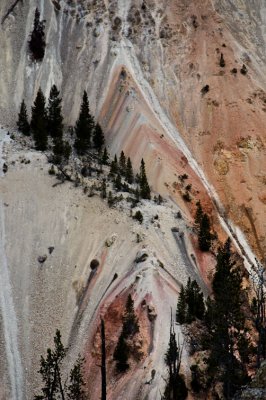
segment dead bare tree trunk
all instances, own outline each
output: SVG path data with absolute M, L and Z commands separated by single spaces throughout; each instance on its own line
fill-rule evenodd
M 101 345 L 102 353 L 101 366 L 102 386 L 102 393 L 101 400 L 106 400 L 107 398 L 107 392 L 106 373 L 106 354 L 105 335 L 105 328 L 104 321 L 105 320 L 101 319 Z

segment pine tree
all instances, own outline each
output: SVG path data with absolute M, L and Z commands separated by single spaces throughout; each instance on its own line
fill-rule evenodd
M 137 316 L 135 314 L 134 305 L 134 301 L 129 293 L 126 304 L 123 317 L 123 324 L 122 331 L 119 338 L 114 354 L 114 358 L 117 362 L 116 366 L 119 372 L 125 372 L 129 367 L 128 361 L 130 350 L 127 343 L 127 339 L 134 336 L 135 334 L 139 332 L 139 325 Z
M 203 319 L 205 311 L 205 307 L 203 298 L 203 294 L 200 290 L 199 286 L 195 280 L 191 281 L 189 277 L 187 284 L 185 292 L 185 296 L 187 305 L 187 310 L 186 323 L 190 323 L 197 318 L 201 320 Z
M 125 178 L 128 183 L 131 184 L 134 182 L 134 177 L 132 165 L 130 158 L 128 157 L 127 161 L 126 168 Z
M 77 360 L 73 368 L 70 372 L 70 382 L 67 389 L 68 399 L 71 400 L 85 400 L 86 398 L 85 392 L 83 388 L 84 388 L 85 384 L 82 373 L 82 367 L 84 360 L 85 359 L 82 359 L 80 355 L 79 355 Z
M 122 150 L 120 156 L 119 161 L 119 165 L 120 173 L 124 176 L 125 176 L 126 170 L 126 158 L 123 151 Z
M 198 239 L 199 249 L 200 247 L 201 251 L 209 251 L 211 246 L 212 236 L 211 232 L 210 231 L 210 221 L 208 215 L 204 213 L 201 219 L 200 223 Z
M 111 163 L 110 172 L 111 175 L 115 175 L 118 171 L 118 162 L 117 157 L 115 154 L 114 159 Z
M 129 367 L 128 361 L 129 355 L 129 348 L 125 339 L 121 334 L 114 352 L 114 360 L 117 362 L 116 365 L 117 370 L 122 373 L 127 371 Z
M 179 374 L 181 363 L 181 353 L 180 349 L 177 345 L 175 332 L 171 320 L 170 335 L 169 343 L 167 351 L 165 355 L 165 363 L 168 368 L 168 377 L 166 386 L 163 398 L 163 400 L 186 400 L 188 393 L 185 383 L 183 379 Z
M 45 103 L 45 98 L 41 89 L 39 88 L 32 110 L 31 129 L 33 133 L 33 137 L 35 142 L 36 149 L 43 151 L 47 149 L 47 117 Z
M 23 98 L 21 103 L 20 110 L 17 123 L 18 130 L 26 136 L 30 136 L 30 125 L 28 121 L 28 118 L 26 105 Z
M 108 201 L 108 206 L 111 207 L 114 205 L 114 201 L 115 201 L 111 191 L 109 191 L 108 196 L 107 203 Z
M 186 323 L 187 309 L 186 299 L 185 290 L 183 285 L 181 285 L 181 288 L 177 305 L 176 317 L 176 321 L 180 324 L 182 325 L 182 324 Z
M 44 385 L 42 389 L 42 395 L 38 395 L 33 399 L 37 400 L 56 399 L 58 394 L 64 400 L 64 391 L 62 383 L 61 368 L 62 362 L 66 354 L 66 350 L 63 345 L 61 341 L 61 335 L 58 329 L 54 338 L 54 350 L 47 349 L 47 354 L 45 359 L 42 355 L 40 363 L 41 365 L 39 372 L 41 374 Z
M 54 138 L 53 155 L 53 163 L 56 164 L 61 164 L 64 162 L 68 162 L 69 158 L 71 154 L 71 148 L 70 144 L 66 141 L 64 141 L 60 138 Z
M 231 399 L 238 388 L 248 382 L 248 377 L 246 367 L 241 356 L 240 346 L 243 335 L 245 331 L 245 320 L 242 308 L 241 292 L 242 292 L 241 284 L 242 280 L 233 260 L 232 262 L 231 243 L 229 238 L 224 246 L 219 249 L 217 256 L 216 270 L 212 284 L 214 297 L 211 303 L 211 310 L 207 310 L 207 318 L 209 330 L 209 334 L 210 356 L 208 360 L 208 373 L 212 376 L 219 379 L 223 382 L 224 394 L 226 399 Z M 240 357 L 235 357 L 238 350 Z
M 45 41 L 45 35 L 44 31 L 45 27 L 45 22 L 40 20 L 40 13 L 37 7 L 35 11 L 34 26 L 33 30 L 31 33 L 29 43 L 29 49 L 31 53 L 33 59 L 37 61 L 41 61 L 44 57 L 46 44 Z
M 195 224 L 198 225 L 201 223 L 203 215 L 203 210 L 201 204 L 201 203 L 199 200 L 196 204 L 197 208 L 195 216 Z
M 47 109 L 48 113 L 47 117 L 48 125 L 48 131 L 50 135 L 54 138 L 57 138 L 62 139 L 63 133 L 63 119 L 61 110 L 62 110 L 61 104 L 62 100 L 59 96 L 60 93 L 55 85 L 53 85 L 50 91 L 50 94 L 48 102 L 48 107 Z
M 114 184 L 115 184 L 115 187 L 117 191 L 120 191 L 122 187 L 121 176 L 119 172 L 116 176 Z
M 102 156 L 101 161 L 103 165 L 108 165 L 109 155 L 106 147 L 105 146 Z
M 143 159 L 142 158 L 141 162 L 139 178 L 140 190 L 140 194 L 141 198 L 146 199 L 150 199 L 151 197 L 151 193 L 147 178 L 145 168 L 145 164 Z
M 185 289 L 182 284 L 178 301 L 177 308 L 176 319 L 178 323 L 182 324 L 186 323 L 189 324 L 197 318 L 198 319 L 202 320 L 205 314 L 205 307 L 203 295 L 196 281 L 194 279 L 192 282 L 189 276 Z
M 129 293 L 127 300 L 124 314 L 123 319 L 123 330 L 122 330 L 124 337 L 134 336 L 135 334 L 139 332 L 139 325 L 137 316 L 135 314 L 134 306 L 134 302 L 130 294 Z
M 86 153 L 90 146 L 91 137 L 93 133 L 94 127 L 94 122 L 93 118 L 90 114 L 88 97 L 86 91 L 84 91 L 82 103 L 81 105 L 79 117 L 76 123 L 75 132 L 76 134 L 75 147 L 78 153 L 78 154 L 82 155 Z
M 101 185 L 101 198 L 104 199 L 107 197 L 107 188 L 106 181 L 104 178 Z
M 42 375 L 43 386 L 41 390 L 42 394 L 34 396 L 34 400 L 63 400 L 67 399 L 71 400 L 85 400 L 86 396 L 84 390 L 84 381 L 82 373 L 82 369 L 83 359 L 79 356 L 73 368 L 70 373 L 70 381 L 63 384 L 62 365 L 66 355 L 66 349 L 61 341 L 61 334 L 59 330 L 56 330 L 56 334 L 54 338 L 54 349 L 47 348 L 47 352 L 46 357 L 41 356 L 40 365 L 40 369 L 38 372 Z
M 101 150 L 105 142 L 104 134 L 101 127 L 99 123 L 97 123 L 95 127 L 95 129 L 93 135 L 93 140 L 95 148 L 99 151 Z

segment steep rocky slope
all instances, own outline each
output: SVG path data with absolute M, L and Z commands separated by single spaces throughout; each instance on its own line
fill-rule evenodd
M 236 245 L 249 267 L 254 258 L 247 241 L 259 259 L 265 259 L 265 209 L 266 205 L 265 140 L 265 34 L 263 28 L 266 12 L 262 1 L 216 1 L 96 0 L 92 1 L 56 0 L 22 1 L 2 0 L 0 38 L 2 45 L 0 61 L 0 123 L 11 130 L 14 126 L 20 102 L 24 97 L 29 108 L 40 85 L 47 96 L 53 83 L 60 87 L 64 99 L 63 108 L 66 125 L 73 125 L 77 117 L 83 90 L 88 90 L 91 108 L 105 130 L 109 149 L 112 154 L 123 151 L 132 158 L 135 170 L 144 156 L 152 189 L 168 199 L 167 206 L 142 205 L 147 218 L 142 228 L 124 212 L 108 209 L 100 199 L 87 197 L 68 183 L 53 188 L 54 178 L 48 176 L 46 158 L 40 154 L 20 148 L 13 143 L 4 145 L 8 164 L 15 163 L 1 180 L 1 275 L 4 285 L 1 320 L 1 357 L 7 361 L 1 364 L 1 398 L 31 399 L 33 388 L 38 385 L 37 368 L 39 356 L 51 342 L 56 326 L 62 330 L 64 341 L 69 342 L 71 360 L 95 342 L 95 360 L 88 353 L 87 364 L 93 377 L 99 380 L 99 372 L 92 366 L 97 358 L 97 327 L 100 313 L 108 315 L 109 307 L 122 311 L 126 292 L 132 290 L 143 326 L 142 338 L 146 354 L 141 368 L 134 370 L 134 380 L 127 378 L 112 386 L 112 398 L 124 398 L 124 391 L 128 391 L 130 398 L 157 399 L 164 384 L 163 359 L 169 332 L 170 307 L 175 308 L 177 291 L 189 274 L 194 275 L 204 288 L 209 270 L 214 266 L 211 256 L 196 264 L 189 256 L 193 251 L 187 226 L 192 219 L 196 199 L 201 199 L 221 238 L 233 233 Z M 41 64 L 32 63 L 28 55 L 27 43 L 37 5 L 46 21 L 46 52 Z M 184 202 L 177 175 L 187 173 L 192 187 L 193 203 Z M 155 307 L 157 316 L 153 327 L 148 318 L 143 300 Z M 177 225 L 185 235 L 185 248 L 175 239 L 170 229 Z M 135 263 L 136 255 L 144 246 L 149 256 L 143 264 Z M 91 276 L 90 261 L 94 258 L 101 260 L 96 276 Z M 161 227 L 152 225 L 149 220 L 158 213 Z M 159 369 L 150 385 L 145 385 L 153 369 Z M 225 68 L 219 66 L 220 52 L 224 54 Z M 143 242 L 135 243 L 138 231 L 145 237 Z M 180 208 L 186 221 L 174 218 Z M 44 254 L 49 256 L 42 266 L 37 259 Z M 104 242 L 112 237 L 115 241 L 110 248 Z M 247 75 L 239 73 L 243 64 L 247 66 Z M 208 84 L 210 89 L 204 96 L 200 90 Z M 115 272 L 119 278 L 108 287 Z M 25 157 L 31 160 L 30 164 L 19 163 Z M 91 398 L 99 398 L 99 393 L 94 391 Z M 82 288 L 86 291 L 80 304 Z M 54 250 L 50 255 L 47 248 L 52 246 Z M 187 368 L 185 352 L 183 368 Z M 115 317 L 109 324 L 118 323 Z M 230 72 L 237 67 L 237 73 Z
M 259 257 L 264 257 L 265 241 L 265 139 L 263 132 L 265 120 L 265 67 L 264 62 L 265 34 L 263 28 L 265 10 L 262 2 L 233 2 L 149 1 L 41 1 L 18 2 L 12 13 L 2 20 L 1 39 L 4 46 L 1 61 L 1 73 L 0 83 L 2 98 L 0 111 L 5 123 L 13 124 L 22 96 L 26 99 L 29 107 L 40 84 L 47 95 L 53 82 L 61 87 L 64 98 L 64 108 L 67 124 L 73 124 L 77 116 L 81 94 L 84 88 L 88 90 L 92 109 L 107 132 L 112 153 L 125 149 L 132 156 L 137 166 L 142 156 L 149 161 L 154 188 L 173 193 L 178 156 L 177 147 L 189 157 L 180 141 L 180 134 L 222 201 L 226 218 L 231 218 L 242 228 Z M 27 52 L 27 43 L 36 4 L 40 8 L 42 16 L 46 21 L 47 47 L 45 58 L 41 64 L 31 63 Z M 1 7 L 3 17 L 14 2 L 4 0 Z M 225 59 L 225 68 L 220 68 L 219 61 L 221 51 Z M 200 90 L 208 83 L 210 91 L 203 97 Z M 244 62 L 249 72 L 244 76 L 239 71 Z M 229 72 L 234 68 L 238 69 L 236 74 Z

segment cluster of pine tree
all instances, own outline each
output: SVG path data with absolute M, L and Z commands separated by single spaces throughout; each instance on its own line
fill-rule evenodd
M 109 175 L 113 181 L 114 187 L 117 191 L 122 191 L 129 192 L 134 194 L 136 198 L 131 200 L 134 206 L 141 198 L 146 199 L 151 199 L 151 191 L 148 182 L 145 169 L 145 164 L 142 158 L 139 175 L 134 176 L 131 159 L 126 157 L 122 150 L 118 161 L 116 154 L 110 164 L 110 171 Z M 108 199 L 108 203 L 112 206 L 115 200 L 113 197 L 111 192 L 109 192 Z M 134 183 L 138 184 L 136 190 L 129 186 L 133 184 Z M 106 158 L 105 154 L 106 148 L 102 156 Z
M 235 263 L 231 247 L 230 239 L 228 239 L 224 245 L 220 247 L 216 256 L 216 264 L 215 271 L 212 283 L 212 298 L 208 298 L 205 307 L 202 294 L 196 282 L 189 279 L 186 287 L 181 289 L 178 301 L 176 317 L 178 324 L 189 323 L 196 319 L 201 320 L 202 328 L 202 334 L 200 340 L 200 345 L 203 350 L 207 351 L 208 355 L 206 359 L 207 369 L 204 373 L 204 381 L 200 382 L 201 373 L 197 366 L 193 366 L 193 387 L 199 391 L 212 389 L 220 381 L 223 385 L 223 394 L 225 399 L 232 399 L 235 392 L 243 385 L 247 384 L 249 380 L 248 373 L 248 366 L 254 356 L 254 349 L 250 342 L 249 333 L 246 315 L 248 305 L 248 301 L 242 288 L 242 277 Z
M 130 354 L 130 348 L 127 341 L 130 337 L 132 339 L 139 331 L 139 326 L 138 319 L 135 313 L 134 306 L 134 302 L 130 294 L 127 299 L 127 300 L 123 317 L 123 325 L 122 330 L 117 343 L 114 353 L 114 360 L 116 361 L 116 365 L 117 371 L 122 373 L 126 371 L 129 367 L 128 361 Z
M 46 107 L 46 99 L 40 87 L 38 91 L 32 109 L 31 123 L 29 123 L 27 110 L 24 99 L 21 104 L 17 124 L 18 128 L 24 135 L 28 136 L 32 134 L 35 144 L 36 150 L 45 151 L 48 147 L 48 138 L 51 137 L 53 141 L 53 163 L 59 164 L 64 160 L 68 160 L 71 153 L 71 146 L 67 141 L 63 140 L 63 133 L 64 129 L 62 111 L 62 100 L 60 93 L 54 84 L 51 89 L 48 101 L 48 105 Z M 99 124 L 95 124 L 94 119 L 90 114 L 87 93 L 84 91 L 80 112 L 75 129 L 76 136 L 74 145 L 79 155 L 84 155 L 89 149 L 93 148 L 100 152 L 103 146 L 105 141 L 103 132 Z M 106 149 L 102 157 L 108 157 Z M 108 158 L 104 161 L 107 162 Z
M 180 324 L 189 324 L 196 319 L 203 320 L 205 313 L 205 306 L 204 301 L 203 294 L 200 289 L 199 286 L 195 280 L 191 281 L 190 277 L 188 279 L 185 289 L 182 284 L 177 305 L 176 317 L 176 321 Z
M 50 399 L 53 400 L 57 399 L 66 400 L 86 400 L 87 398 L 84 389 L 84 381 L 82 371 L 83 361 L 80 356 L 78 358 L 74 366 L 70 372 L 70 375 L 68 381 L 64 380 L 61 369 L 63 362 L 66 356 L 66 350 L 61 341 L 61 335 L 58 329 L 54 338 L 54 349 L 47 348 L 47 352 L 46 357 L 41 356 L 39 373 L 41 374 L 42 378 L 43 386 L 41 390 L 41 394 L 35 396 L 33 400 L 46 400 Z
M 210 220 L 207 214 L 203 212 L 202 207 L 200 201 L 196 202 L 197 208 L 195 218 L 195 224 L 197 225 L 198 229 L 198 240 L 199 248 L 203 251 L 209 251 L 212 243 L 213 236 L 211 232 L 211 227 Z

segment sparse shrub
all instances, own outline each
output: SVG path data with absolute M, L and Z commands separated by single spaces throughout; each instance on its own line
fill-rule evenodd
M 233 68 L 231 71 L 232 74 L 236 75 L 237 73 L 237 68 Z
M 107 197 L 107 188 L 106 181 L 104 178 L 101 185 L 101 198 L 104 199 Z
M 246 66 L 244 65 L 246 64 L 243 64 L 240 70 L 240 72 L 242 75 L 246 75 L 248 71 Z
M 156 196 L 154 196 L 154 202 L 159 205 L 161 205 L 163 201 L 163 199 L 161 195 L 159 193 L 158 197 Z
M 221 53 L 220 58 L 220 62 L 219 63 L 220 67 L 224 68 L 225 66 L 225 62 L 224 58 L 223 53 Z
M 210 89 L 208 84 L 204 86 L 201 90 L 201 92 L 202 96 L 209 92 L 209 88 Z
M 186 191 L 182 196 L 185 201 L 187 202 L 191 202 L 191 197 L 188 191 Z
M 49 175 L 55 175 L 55 169 L 53 164 L 48 171 Z
M 108 206 L 111 208 L 114 204 L 114 198 L 111 191 L 109 191 L 108 196 L 108 201 L 107 199 L 108 203 Z
M 177 220 L 178 219 L 181 219 L 182 217 L 182 215 L 180 211 L 178 211 L 176 215 Z
M 137 211 L 136 212 L 133 218 L 139 221 L 141 225 L 143 221 L 143 216 L 140 210 L 139 210 Z
M 179 180 L 183 183 L 187 178 L 188 180 L 188 175 L 186 173 L 182 175 L 179 175 L 178 179 L 179 177 Z

